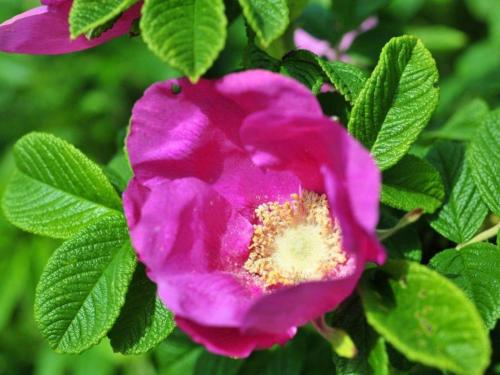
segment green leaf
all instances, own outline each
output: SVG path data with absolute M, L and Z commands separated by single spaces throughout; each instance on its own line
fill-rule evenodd
M 318 64 L 318 58 L 313 54 L 308 51 L 302 50 L 297 50 L 289 53 L 282 60 L 280 72 L 285 75 L 295 78 L 309 88 L 315 95 L 319 93 L 323 84 L 326 80 L 326 78 Z
M 332 357 L 336 370 L 336 374 L 341 375 L 355 374 L 358 375 L 388 375 L 388 358 L 384 339 L 379 336 L 367 323 L 358 297 L 347 300 L 341 307 L 335 311 L 332 322 L 332 326 L 342 328 L 350 335 L 358 349 L 358 353 L 355 358 L 351 359 L 343 358 L 332 352 Z
M 208 70 L 223 48 L 225 42 L 227 21 L 224 12 L 224 5 L 223 0 L 146 0 L 142 10 L 142 16 L 140 24 L 143 38 L 151 50 L 173 67 L 180 70 L 194 82 Z
M 164 306 L 162 302 L 156 297 L 156 286 L 147 277 L 144 266 L 139 264 L 135 272 L 127 294 L 126 300 L 119 317 L 108 335 L 111 341 L 111 344 L 115 352 L 119 352 L 125 354 L 140 354 L 145 353 L 152 349 L 167 337 L 175 327 L 173 316 Z
M 129 243 L 127 227 L 124 218 L 112 217 L 103 220 L 84 229 L 81 233 L 58 248 L 48 262 L 37 288 L 35 302 L 35 317 L 43 335 L 54 350 L 60 353 L 79 353 L 98 343 L 107 333 L 117 318 L 124 303 L 128 286 L 136 265 L 136 257 Z
M 51 135 L 39 133 L 32 133 L 18 140 L 14 148 L 17 170 L 7 188 L 3 200 L 4 212 L 9 221 L 24 230 L 37 234 L 58 238 L 70 238 L 86 226 L 110 215 L 121 215 L 121 200 L 99 167 L 68 143 Z
M 247 21 L 256 33 L 260 41 L 264 46 L 268 46 L 271 42 L 283 34 L 289 22 L 289 12 L 286 0 L 239 0 L 244 15 Z
M 318 58 L 317 60 L 330 82 L 339 92 L 342 95 L 352 104 L 353 104 L 367 81 L 368 75 L 365 71 L 355 66 L 337 61 L 328 61 Z
M 500 215 L 500 196 L 499 192 L 500 182 L 500 108 L 491 113 L 485 119 L 484 123 L 471 142 L 467 155 L 467 160 L 470 166 L 473 178 L 482 198 L 487 205 L 496 215 Z
M 369 273 L 362 283 L 361 294 L 364 307 L 369 324 L 397 349 L 411 360 L 442 369 L 465 375 L 482 374 L 489 362 L 490 346 L 488 335 L 480 315 L 472 303 L 460 289 L 446 278 L 426 267 L 416 263 L 399 260 L 391 260 L 382 270 Z
M 403 36 L 391 39 L 382 50 L 378 64 L 361 91 L 354 105 L 348 125 L 349 132 L 362 142 L 372 153 L 379 167 L 384 170 L 397 163 L 407 152 L 429 120 L 437 104 L 439 91 L 437 87 L 438 74 L 435 63 L 430 53 L 424 46 L 420 40 L 410 36 Z
M 87 33 L 96 28 L 103 25 L 119 16 L 123 12 L 139 0 L 108 0 L 104 1 L 100 0 L 74 0 L 71 9 L 69 17 L 70 30 L 72 39 L 81 35 Z
M 421 39 L 422 41 L 431 52 L 436 53 L 452 53 L 465 47 L 468 41 L 467 34 L 460 30 L 444 25 L 437 25 L 424 26 L 411 26 L 406 29 L 407 33 L 415 36 Z
M 257 45 L 255 41 L 255 34 L 247 24 L 246 29 L 248 42 L 244 52 L 243 60 L 243 64 L 246 69 L 263 69 L 277 72 L 280 70 L 280 66 L 281 62 L 268 54 L 260 48 Z
M 431 259 L 430 266 L 448 278 L 464 291 L 467 296 L 473 300 L 486 325 L 489 329 L 493 329 L 500 316 L 500 253 L 494 245 L 487 243 L 476 243 L 467 246 L 459 250 L 453 249 L 442 251 Z
M 104 170 L 107 176 L 114 186 L 121 192 L 125 191 L 126 187 L 133 176 L 133 172 L 129 161 L 127 156 L 124 151 L 119 151 L 108 164 Z
M 204 351 L 202 347 L 193 343 L 189 338 L 178 329 L 174 329 L 174 330 L 167 341 L 161 343 L 153 353 L 158 364 L 160 374 L 170 375 L 181 374 L 193 374 L 198 361 L 198 360 Z
M 444 196 L 444 188 L 439 173 L 431 164 L 424 160 L 412 155 L 406 155 L 394 166 L 383 172 L 383 182 L 381 198 L 382 202 L 392 207 L 407 211 L 410 211 L 417 208 L 422 208 L 425 212 L 430 213 L 434 212 L 442 203 Z
M 457 243 L 462 243 L 472 238 L 482 224 L 487 214 L 488 210 L 485 204 L 482 200 L 472 178 L 470 169 L 465 159 L 465 145 L 453 142 L 437 142 L 429 153 L 428 158 L 431 163 L 436 167 L 440 174 L 444 184 L 446 195 L 445 201 L 440 211 L 431 218 L 430 222 L 432 227 L 443 236 Z
M 489 113 L 489 109 L 487 103 L 481 99 L 474 99 L 459 109 L 454 114 L 440 129 L 424 133 L 425 138 L 437 138 L 462 141 L 469 141 L 475 134 L 482 123 L 485 116 Z

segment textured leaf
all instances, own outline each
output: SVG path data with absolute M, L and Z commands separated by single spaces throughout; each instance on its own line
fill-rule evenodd
M 480 315 L 472 303 L 460 289 L 450 281 L 428 268 L 417 263 L 395 260 L 387 263 L 383 271 L 376 271 L 369 274 L 362 283 L 361 294 L 368 322 L 377 331 L 391 344 L 411 360 L 459 374 L 468 375 L 482 374 L 489 362 L 490 350 L 489 338 Z
M 353 104 L 361 91 L 367 80 L 368 76 L 366 72 L 355 66 L 337 61 L 326 61 L 318 57 L 318 62 L 331 83 L 351 104 Z
M 468 164 L 465 159 L 465 147 L 463 144 L 451 142 L 437 142 L 431 150 L 428 156 L 429 161 L 437 168 L 440 174 L 445 188 L 446 196 L 444 204 L 438 213 L 431 218 L 431 226 L 438 232 L 445 237 L 457 243 L 462 243 L 473 237 L 483 222 L 487 214 L 488 210 L 485 204 L 482 200 L 477 189 L 474 184 Z
M 140 354 L 145 353 L 152 349 L 168 336 L 175 327 L 172 314 L 165 308 L 163 304 L 156 296 L 156 286 L 147 277 L 144 267 L 140 264 L 137 268 L 134 275 L 127 294 L 126 300 L 119 317 L 112 329 L 108 334 L 114 351 L 126 354 Z
M 90 226 L 57 249 L 47 264 L 37 288 L 35 303 L 35 316 L 43 335 L 54 350 L 60 353 L 79 353 L 98 343 L 107 333 L 117 318 L 124 303 L 128 286 L 136 265 L 136 257 L 129 243 L 127 227 L 124 218 L 111 217 Z
M 482 123 L 484 117 L 490 112 L 487 103 L 480 99 L 474 99 L 463 107 L 459 108 L 455 114 L 438 130 L 427 132 L 425 134 L 425 138 L 437 138 L 464 141 L 469 141 L 475 134 Z
M 150 49 L 166 62 L 186 74 L 191 80 L 195 81 L 208 70 L 224 46 L 226 35 L 227 20 L 224 13 L 224 5 L 223 0 L 146 0 L 142 9 L 141 28 L 143 37 Z
M 18 140 L 14 148 L 17 170 L 7 188 L 3 200 L 3 207 L 7 218 L 15 225 L 26 231 L 57 238 L 69 238 L 86 226 L 106 216 L 113 215 L 120 215 L 121 207 L 121 200 L 99 167 L 68 143 L 56 137 L 40 133 L 32 133 Z
M 418 39 L 410 36 L 403 36 L 391 39 L 382 51 L 378 64 L 358 96 L 352 111 L 348 126 L 350 133 L 360 140 L 372 153 L 380 168 L 384 170 L 392 166 L 405 155 L 411 145 L 428 122 L 437 104 L 439 91 L 437 87 L 438 74 L 434 60 L 429 52 Z
M 289 22 L 289 12 L 286 0 L 239 0 L 244 15 L 247 21 L 256 33 L 261 43 L 265 46 L 269 45 L 274 40 L 283 34 Z
M 500 215 L 500 196 L 499 192 L 500 184 L 500 109 L 497 109 L 485 118 L 484 123 L 475 136 L 470 145 L 467 156 L 467 160 L 470 166 L 473 178 L 483 200 L 487 205 L 496 215 Z
M 488 243 L 476 243 L 467 246 L 459 250 L 453 249 L 442 251 L 431 259 L 430 266 L 451 280 L 465 292 L 474 302 L 488 328 L 492 330 L 500 316 L 500 253 L 497 247 Z
M 302 50 L 297 50 L 289 53 L 283 58 L 280 72 L 296 79 L 309 88 L 315 94 L 319 93 L 323 84 L 327 80 L 321 68 L 318 64 L 318 58 L 313 54 L 308 51 Z
M 428 162 L 413 155 L 407 155 L 395 165 L 383 173 L 383 184 L 381 198 L 382 202 L 392 207 L 407 211 L 410 211 L 417 208 L 422 208 L 425 212 L 430 213 L 434 212 L 442 203 L 444 196 L 444 190 L 439 173 Z
M 72 6 L 69 17 L 70 29 L 72 38 L 75 38 L 109 22 L 118 16 L 139 0 L 108 0 L 104 1 L 100 0 L 74 0 Z
M 341 375 L 389 375 L 388 359 L 385 342 L 367 323 L 358 297 L 352 298 L 342 305 L 334 314 L 332 326 L 344 329 L 352 338 L 358 350 L 357 356 L 352 359 L 341 358 L 332 351 L 333 361 L 335 364 L 336 374 Z

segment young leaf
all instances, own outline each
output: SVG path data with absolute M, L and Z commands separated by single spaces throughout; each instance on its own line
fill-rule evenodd
M 227 20 L 224 13 L 224 5 L 223 0 L 146 0 L 142 10 L 142 16 L 140 24 L 143 38 L 151 50 L 173 67 L 180 70 L 189 77 L 192 81 L 196 81 L 200 76 L 208 70 L 224 46 L 226 35 Z
M 482 123 L 484 117 L 490 112 L 487 103 L 480 99 L 474 99 L 463 107 L 459 108 L 455 114 L 438 130 L 431 131 L 424 133 L 425 139 L 432 138 L 437 138 L 462 141 L 469 141 L 475 134 Z
M 7 187 L 3 200 L 3 206 L 6 217 L 14 224 L 24 230 L 37 234 L 58 238 L 70 238 L 86 226 L 106 216 L 121 215 L 121 200 L 99 167 L 68 143 L 51 135 L 39 133 L 32 133 L 18 140 L 14 148 L 17 170 Z
M 410 211 L 417 208 L 422 208 L 425 212 L 430 213 L 434 212 L 441 204 L 444 197 L 444 190 L 439 173 L 428 162 L 413 155 L 406 155 L 394 166 L 387 170 L 383 174 L 383 184 L 381 198 L 382 202 L 392 207 L 407 211 Z
M 118 16 L 139 0 L 108 0 L 104 1 L 100 0 L 74 0 L 72 6 L 69 17 L 70 30 L 72 38 L 75 38 L 109 22 Z
M 371 272 L 372 278 L 366 277 L 361 286 L 361 294 L 364 307 L 369 324 L 397 349 L 411 360 L 459 374 L 468 375 L 481 375 L 489 363 L 490 349 L 489 339 L 481 317 L 472 303 L 460 289 L 450 281 L 428 268 L 417 263 L 399 260 L 388 262 L 383 271 Z
M 268 46 L 271 42 L 280 36 L 285 30 L 289 22 L 289 12 L 286 0 L 239 0 L 244 15 L 247 21 L 256 33 L 260 41 L 264 46 Z
M 126 300 L 119 317 L 108 335 L 111 341 L 114 351 L 126 354 L 140 354 L 145 353 L 152 349 L 163 340 L 171 333 L 175 326 L 172 314 L 165 308 L 163 304 L 156 296 L 156 286 L 147 278 L 144 266 L 139 264 L 135 272 L 127 294 Z
M 491 113 L 486 117 L 484 122 L 477 134 L 473 139 L 467 154 L 467 160 L 470 164 L 473 179 L 480 193 L 482 198 L 487 205 L 496 215 L 500 215 L 500 196 L 499 192 L 500 182 L 500 108 Z
M 462 243 L 472 238 L 483 222 L 487 214 L 488 210 L 485 204 L 482 200 L 477 189 L 474 184 L 469 166 L 465 159 L 465 145 L 453 142 L 437 142 L 429 153 L 428 158 L 431 163 L 439 170 L 444 184 L 446 195 L 445 201 L 441 209 L 436 215 L 432 217 L 430 222 L 432 227 L 443 236 L 457 243 Z
M 354 105 L 348 125 L 349 132 L 361 141 L 366 147 L 370 149 L 379 167 L 383 170 L 387 169 L 399 161 L 407 152 L 411 145 L 428 122 L 437 104 L 439 91 L 437 87 L 438 74 L 435 63 L 429 51 L 425 48 L 420 40 L 410 36 L 404 36 L 391 39 L 382 51 L 378 64 L 361 91 Z
M 316 58 L 319 64 L 328 78 L 331 84 L 352 104 L 353 104 L 367 81 L 368 75 L 365 71 L 355 66 L 338 61 L 327 61 L 320 58 Z
M 489 329 L 493 329 L 500 316 L 500 253 L 497 247 L 488 243 L 476 243 L 467 246 L 459 250 L 453 249 L 446 250 L 439 253 L 431 259 L 430 266 L 451 280 L 465 292 L 474 302 L 486 325 Z
M 37 288 L 35 300 L 35 317 L 42 332 L 52 348 L 59 353 L 79 353 L 98 343 L 107 333 L 117 318 L 124 303 L 128 287 L 136 265 L 136 257 L 129 243 L 127 227 L 124 218 L 111 217 L 85 228 L 81 233 L 58 248 L 48 262 Z
M 318 57 L 308 51 L 302 50 L 298 50 L 296 51 L 292 51 L 283 58 L 280 72 L 296 79 L 301 82 L 311 90 L 315 95 L 319 93 L 323 84 L 326 80 L 326 78 L 318 64 Z

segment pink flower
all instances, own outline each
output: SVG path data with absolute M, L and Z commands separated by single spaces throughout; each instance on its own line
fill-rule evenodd
M 350 31 L 343 35 L 339 43 L 336 47 L 332 47 L 328 41 L 318 39 L 308 33 L 302 29 L 295 30 L 294 35 L 294 42 L 296 47 L 300 49 L 304 49 L 326 58 L 329 60 L 338 60 L 348 62 L 351 60 L 347 53 L 355 39 L 361 34 L 375 28 L 378 24 L 378 17 L 372 16 L 363 21 L 357 29 Z
M 90 40 L 83 36 L 71 41 L 69 30 L 68 17 L 73 0 L 42 0 L 43 5 L 20 14 L 0 24 L 0 51 L 6 52 L 28 54 L 63 54 L 82 50 L 96 46 L 121 35 L 128 33 L 132 24 L 140 15 L 141 3 L 136 4 L 124 13 L 111 29 L 103 33 L 100 37 Z
M 338 124 L 323 115 L 316 98 L 303 86 L 294 80 L 271 72 L 256 70 L 229 75 L 219 80 L 202 80 L 193 85 L 184 79 L 154 84 L 134 106 L 127 146 L 135 175 L 124 195 L 125 209 L 133 244 L 140 259 L 147 267 L 149 277 L 157 284 L 159 296 L 174 313 L 179 327 L 213 353 L 244 358 L 254 350 L 284 343 L 295 335 L 297 327 L 330 311 L 352 293 L 367 261 L 384 262 L 385 254 L 375 235 L 379 204 L 380 174 L 369 153 Z

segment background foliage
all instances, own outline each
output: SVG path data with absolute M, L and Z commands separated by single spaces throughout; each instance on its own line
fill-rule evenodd
M 483 287 L 475 276 L 494 264 L 494 246 L 485 244 L 468 247 L 458 255 L 450 250 L 435 254 L 470 239 L 477 231 L 495 224 L 499 217 L 491 216 L 484 222 L 488 211 L 499 213 L 494 191 L 488 191 L 490 175 L 483 172 L 481 153 L 492 147 L 487 137 L 476 136 L 477 126 L 487 112 L 500 104 L 500 2 L 493 0 L 417 0 L 367 1 L 317 0 L 310 2 L 302 15 L 289 14 L 295 21 L 290 27 L 302 26 L 311 34 L 336 44 L 344 33 L 354 28 L 369 15 L 378 14 L 380 26 L 358 37 L 348 52 L 355 64 L 370 71 L 374 68 L 381 50 L 391 37 L 407 33 L 418 36 L 433 55 L 439 71 L 440 100 L 430 123 L 407 155 L 397 165 L 388 160 L 384 173 L 383 201 L 386 205 L 382 219 L 383 227 L 390 227 L 401 214 L 397 209 L 408 211 L 425 203 L 426 218 L 385 242 L 392 256 L 430 263 L 431 267 L 445 275 L 460 273 L 461 277 L 452 279 L 479 307 L 479 312 L 490 330 L 494 349 L 500 347 L 500 330 L 496 324 L 499 296 L 482 296 Z M 285 348 L 255 354 L 246 362 L 212 356 L 177 331 L 150 354 L 127 357 L 113 353 L 108 340 L 79 356 L 55 354 L 41 337 L 34 320 L 35 288 L 49 257 L 60 242 L 22 233 L 0 216 L 0 373 L 85 374 L 91 371 L 96 374 L 169 374 L 200 373 L 233 374 L 241 373 L 298 374 L 331 373 L 349 374 L 384 373 L 384 363 L 391 362 L 396 372 L 417 374 L 439 372 L 410 362 L 395 351 L 406 345 L 405 336 L 386 344 L 364 320 L 358 298 L 353 298 L 331 317 L 333 323 L 349 332 L 358 345 L 362 341 L 364 350 L 354 362 L 331 356 L 329 346 L 307 327 Z M 152 54 L 140 38 L 123 37 L 98 48 L 76 54 L 53 57 L 0 55 L 0 120 L 0 191 L 2 195 L 14 167 L 11 146 L 23 135 L 34 130 L 50 132 L 75 145 L 93 160 L 104 166 L 119 152 L 132 105 L 150 83 L 180 74 Z M 270 20 L 255 18 L 252 0 L 240 1 L 252 27 L 257 30 L 257 45 L 266 46 L 267 57 L 260 49 L 246 50 L 247 30 L 241 17 L 232 20 L 230 1 L 225 1 L 230 22 L 225 47 L 206 75 L 217 76 L 246 65 L 274 64 L 276 70 L 292 75 L 315 63 L 308 54 L 287 55 L 279 63 L 282 53 L 292 48 L 291 33 L 281 26 L 284 14 Z M 304 75 L 301 80 L 318 92 L 321 86 L 317 74 L 324 75 L 344 88 L 346 100 L 353 102 L 360 93 L 355 83 L 368 78 L 359 72 L 340 72 L 333 66 L 323 64 L 320 72 Z M 374 309 L 367 317 L 374 329 L 389 335 L 404 324 Z M 464 368 L 478 357 L 464 352 L 449 365 L 450 358 L 431 355 L 412 359 L 434 366 L 438 363 L 454 371 L 454 366 L 469 355 L 471 359 L 460 368 Z M 35 1 L 3 0 L 0 13 L 2 20 L 36 5 Z M 366 305 L 376 302 L 375 288 L 366 288 L 369 282 L 384 287 L 385 276 L 375 272 L 366 278 L 360 297 Z M 395 260 L 386 271 L 392 275 L 386 286 L 398 298 L 413 298 L 410 294 L 398 295 L 400 267 Z M 157 54 L 176 67 L 176 58 L 155 47 L 155 34 L 143 37 Z M 324 94 L 322 100 L 338 112 L 345 104 L 338 94 Z M 408 186 L 398 169 L 418 171 L 419 186 Z M 444 298 L 461 298 L 445 291 L 453 287 L 446 283 L 440 296 L 423 296 L 433 303 Z M 500 353 L 494 353 L 489 373 L 500 373 Z M 202 67 L 193 66 L 187 73 L 194 77 L 211 64 L 206 61 Z M 443 177 L 443 186 L 436 186 L 432 176 L 438 170 Z M 414 266 L 414 278 L 426 270 Z M 469 151 L 471 165 L 461 163 Z M 371 146 L 379 134 L 372 134 L 367 143 Z M 409 193 L 402 198 L 396 192 L 402 189 Z M 489 115 L 498 125 L 497 112 Z M 426 323 L 437 319 L 429 313 Z M 275 40 L 275 30 L 284 36 Z M 444 197 L 445 205 L 437 210 Z M 415 322 L 408 320 L 405 329 Z

